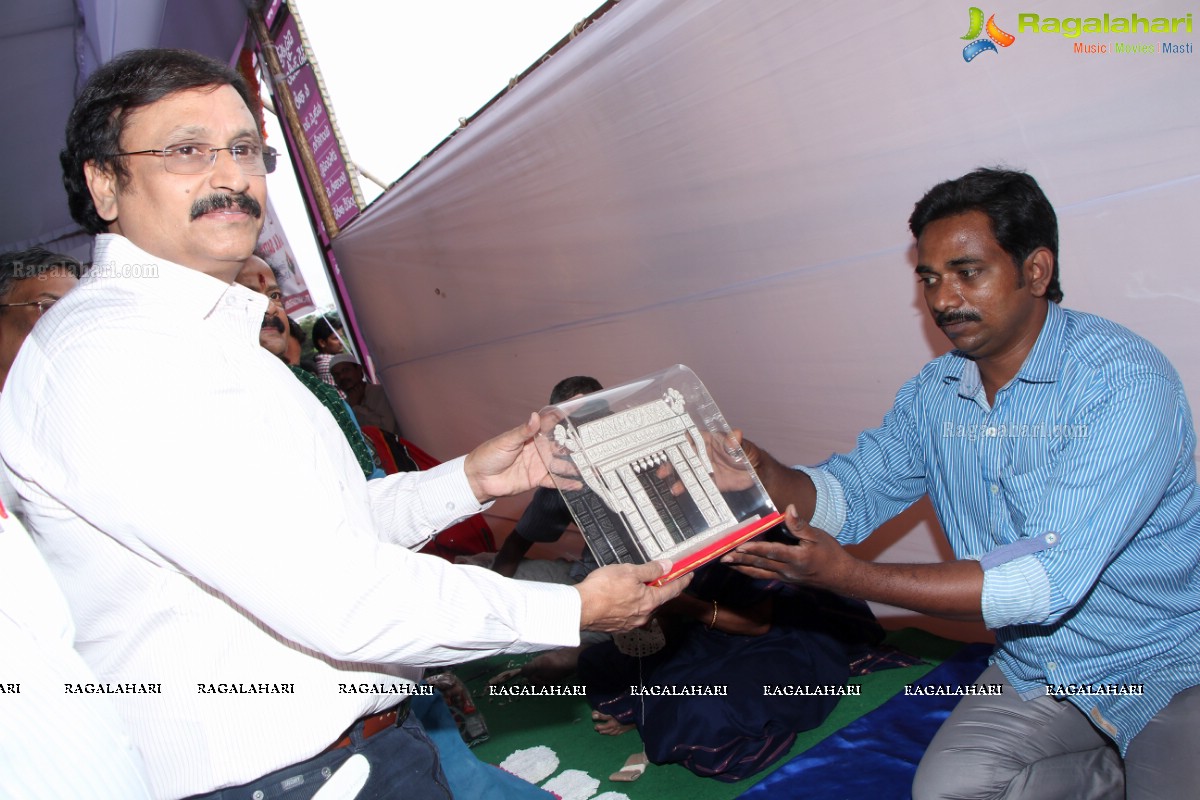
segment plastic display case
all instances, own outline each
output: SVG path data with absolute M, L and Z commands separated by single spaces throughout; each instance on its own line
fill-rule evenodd
M 602 565 L 667 560 L 674 566 L 658 583 L 683 575 L 783 521 L 777 511 L 741 448 L 730 438 L 731 428 L 698 377 L 687 366 L 677 365 L 626 384 L 543 408 L 537 448 L 596 560 Z

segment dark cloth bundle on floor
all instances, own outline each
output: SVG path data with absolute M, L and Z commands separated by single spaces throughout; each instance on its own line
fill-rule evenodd
M 798 732 L 820 726 L 842 696 L 832 690 L 846 686 L 851 663 L 868 661 L 883 633 L 866 605 L 814 590 L 753 580 L 722 565 L 713 564 L 698 571 L 689 592 L 699 598 L 716 601 L 721 608 L 747 608 L 769 601 L 771 629 L 761 635 L 739 635 L 720 632 L 694 620 L 664 623 L 667 645 L 658 652 L 641 658 L 622 654 L 614 642 L 587 647 L 580 656 L 579 673 L 593 708 L 624 724 L 636 724 L 651 763 L 678 763 L 698 775 L 731 782 L 750 776 L 769 766 L 789 750 Z M 726 695 L 709 693 L 724 688 Z M 638 694 L 633 687 L 647 687 Z

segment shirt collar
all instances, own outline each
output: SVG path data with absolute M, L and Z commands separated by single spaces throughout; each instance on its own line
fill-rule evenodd
M 1055 302 L 1048 302 L 1047 316 L 1038 337 L 1014 379 L 1029 383 L 1053 383 L 1058 381 L 1061 371 L 1066 321 L 1066 314 Z M 946 383 L 953 381 L 959 382 L 958 395 L 968 399 L 975 399 L 982 391 L 982 380 L 975 362 L 954 351 L 945 357 L 947 361 L 942 379 Z
M 1057 303 L 1047 301 L 1047 314 L 1041 331 L 1034 345 L 1015 378 L 1028 383 L 1052 383 L 1057 382 L 1061 373 L 1064 350 L 1063 343 L 1067 318 L 1065 313 Z
M 264 314 L 268 304 L 267 298 L 236 283 L 228 283 L 198 270 L 182 266 L 150 254 L 134 245 L 129 239 L 117 234 L 98 234 L 96 238 L 93 259 L 93 265 L 85 277 L 87 281 L 120 279 L 131 285 L 131 279 L 146 278 L 135 283 L 138 291 L 153 295 L 163 301 L 175 305 L 182 314 L 206 320 L 223 302 L 247 306 L 251 313 Z

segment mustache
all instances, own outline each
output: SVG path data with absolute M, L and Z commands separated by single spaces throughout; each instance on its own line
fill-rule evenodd
M 277 316 L 270 314 L 265 314 L 263 322 L 261 326 L 262 329 L 273 328 L 281 334 L 285 332 L 284 326 L 281 320 Z
M 260 203 L 252 197 L 243 193 L 237 194 L 216 194 L 197 199 L 192 205 L 189 219 L 194 220 L 204 214 L 225 209 L 236 208 L 256 218 L 260 218 L 262 214 L 262 208 Z
M 966 310 L 956 310 L 937 313 L 934 314 L 934 320 L 936 325 L 940 327 L 960 322 L 981 322 L 981 317 L 978 312 Z

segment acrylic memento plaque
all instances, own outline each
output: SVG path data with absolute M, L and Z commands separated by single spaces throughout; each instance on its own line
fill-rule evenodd
M 602 565 L 667 560 L 673 563 L 671 571 L 656 583 L 664 583 L 712 560 L 782 520 L 742 450 L 729 439 L 731 429 L 698 377 L 687 366 L 677 365 L 642 379 L 542 409 L 538 449 L 596 560 Z

